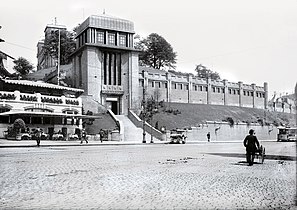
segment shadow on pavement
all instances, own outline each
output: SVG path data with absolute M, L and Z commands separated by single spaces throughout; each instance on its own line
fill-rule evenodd
M 283 160 L 292 161 L 296 161 L 296 157 L 294 156 L 275 155 L 265 155 L 265 160 L 269 159 L 270 160 Z M 245 154 L 231 153 L 206 153 L 212 155 L 216 155 L 224 157 L 231 157 L 246 158 L 246 155 Z

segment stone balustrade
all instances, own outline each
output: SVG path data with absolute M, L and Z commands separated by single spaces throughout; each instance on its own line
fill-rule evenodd
M 6 91 L 0 91 L 0 100 L 3 101 L 12 101 L 23 102 L 42 103 L 47 103 L 65 105 L 82 106 L 82 103 L 81 98 L 73 98 L 62 96 L 54 96 L 44 95 L 39 93 L 31 94 L 26 93 L 22 93 L 19 91 L 10 92 Z

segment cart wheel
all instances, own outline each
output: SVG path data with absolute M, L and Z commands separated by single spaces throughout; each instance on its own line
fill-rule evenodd
M 265 148 L 263 147 L 261 159 L 262 164 L 263 164 L 265 156 Z

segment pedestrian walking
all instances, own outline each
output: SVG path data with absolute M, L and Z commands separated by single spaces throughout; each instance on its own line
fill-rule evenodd
M 85 142 L 88 143 L 87 139 L 87 135 L 85 130 L 83 127 L 81 134 L 81 143 L 82 145 L 83 141 L 87 141 Z
M 35 135 L 37 146 L 38 148 L 40 145 L 41 135 L 42 131 L 38 126 L 35 130 Z
M 210 132 L 208 132 L 207 135 L 208 142 L 210 142 Z
M 104 134 L 103 128 L 102 130 L 101 128 L 99 132 L 101 144 L 103 142 Z
M 252 166 L 254 161 L 255 153 L 260 147 L 259 141 L 258 140 L 253 129 L 250 129 L 249 131 L 249 135 L 246 136 L 244 140 L 244 145 L 246 148 L 246 159 L 249 166 Z

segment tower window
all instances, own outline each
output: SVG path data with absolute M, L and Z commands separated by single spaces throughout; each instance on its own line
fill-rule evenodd
M 126 47 L 126 35 L 121 34 L 120 36 L 119 34 L 119 45 L 122 46 Z
M 104 43 L 104 32 L 100 31 L 97 31 L 97 43 L 105 44 Z
M 113 33 L 109 33 L 108 36 L 108 44 L 111 45 L 115 45 L 116 44 L 115 39 L 115 34 Z

